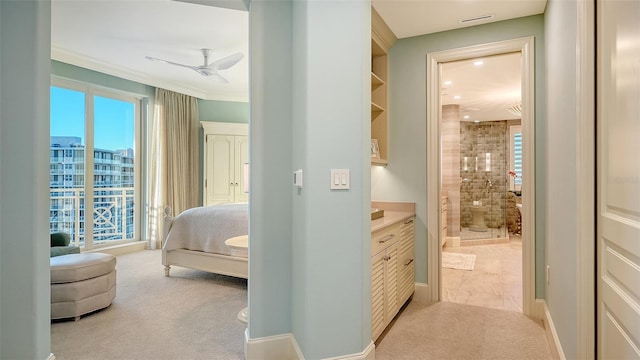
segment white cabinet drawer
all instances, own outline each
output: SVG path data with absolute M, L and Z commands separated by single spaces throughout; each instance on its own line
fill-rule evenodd
M 371 254 L 374 255 L 397 242 L 400 237 L 400 223 L 383 228 L 372 233 L 372 250 Z

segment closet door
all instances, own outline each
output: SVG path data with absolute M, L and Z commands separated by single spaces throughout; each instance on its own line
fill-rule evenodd
M 234 163 L 234 190 L 235 202 L 248 202 L 248 178 L 249 146 L 248 136 L 235 136 L 234 145 L 235 150 Z
M 235 182 L 234 163 L 235 143 L 234 136 L 228 135 L 207 135 L 207 141 L 206 145 L 207 155 L 206 178 L 207 205 L 227 203 L 234 202 L 235 192 L 236 187 Z
M 597 91 L 597 127 L 598 239 L 597 246 L 598 266 L 597 339 L 598 359 L 640 359 L 640 162 L 637 157 L 640 152 L 640 105 L 640 47 L 637 42 L 640 29 L 640 3 L 636 1 L 599 1 L 597 11 Z

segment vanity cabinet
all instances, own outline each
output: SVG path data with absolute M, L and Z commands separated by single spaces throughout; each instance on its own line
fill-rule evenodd
M 202 122 L 204 133 L 203 192 L 203 206 L 248 201 L 248 161 L 249 153 L 248 128 L 247 124 Z
M 372 232 L 372 339 L 375 341 L 388 325 L 414 291 L 414 217 L 400 221 Z

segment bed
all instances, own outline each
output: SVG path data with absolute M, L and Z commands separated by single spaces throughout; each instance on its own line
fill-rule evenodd
M 242 278 L 248 278 L 248 256 L 247 251 L 238 250 L 225 245 L 225 240 L 236 236 L 248 234 L 248 206 L 245 202 L 241 204 L 229 204 L 200 207 L 189 209 L 173 217 L 170 210 L 165 210 L 165 238 L 162 250 L 162 261 L 165 271 L 165 276 L 169 276 L 171 266 L 178 266 Z

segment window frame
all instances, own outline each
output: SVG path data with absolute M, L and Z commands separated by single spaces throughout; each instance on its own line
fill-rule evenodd
M 509 191 L 517 191 L 516 185 L 520 185 L 520 191 L 521 189 L 523 176 L 522 178 L 522 153 L 523 149 L 522 138 L 522 125 L 511 125 L 507 128 L 509 128 L 509 171 L 513 171 L 516 172 L 517 176 L 520 180 L 520 184 L 516 184 L 515 177 L 509 175 Z M 520 137 L 521 164 L 519 172 L 515 167 L 515 137 L 518 133 Z
M 127 239 L 107 241 L 101 244 L 94 244 L 93 216 L 87 217 L 82 221 L 84 229 L 84 245 L 83 250 L 89 250 L 102 248 L 140 241 L 142 240 L 143 226 L 142 222 L 144 209 L 142 202 L 144 191 L 142 187 L 142 163 L 145 159 L 142 150 L 143 139 L 142 121 L 144 110 L 144 96 L 120 90 L 60 77 L 52 76 L 50 86 L 76 91 L 84 93 L 85 128 L 84 133 L 85 142 L 84 147 L 84 194 L 94 194 L 94 157 L 86 155 L 95 153 L 94 138 L 94 97 L 98 96 L 134 104 L 134 142 L 133 146 L 134 154 L 134 191 L 134 228 L 133 239 Z M 94 208 L 94 196 L 85 196 L 84 201 L 85 210 Z M 92 180 L 89 184 L 88 180 Z

